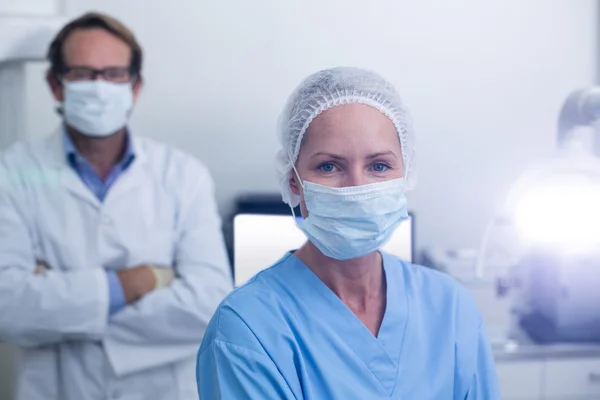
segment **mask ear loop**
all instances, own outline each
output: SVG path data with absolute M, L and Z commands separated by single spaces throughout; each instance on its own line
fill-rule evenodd
M 303 181 L 302 181 L 296 168 L 293 162 L 292 164 L 291 162 L 292 168 L 302 188 L 303 190 L 304 188 Z M 294 207 L 293 208 L 290 204 L 290 208 L 293 216 L 296 221 L 297 221 L 297 218 L 295 214 Z
M 64 100 L 65 102 L 64 96 L 65 98 L 64 89 L 64 82 L 63 77 L 56 74 L 51 78 L 54 79 L 57 84 L 61 86 L 63 99 L 60 103 L 56 104 L 55 105 L 55 112 L 62 117 L 64 117 Z

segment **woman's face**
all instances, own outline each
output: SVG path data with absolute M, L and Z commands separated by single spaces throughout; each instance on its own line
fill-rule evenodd
M 323 112 L 312 121 L 304 136 L 296 165 L 297 172 L 303 180 L 335 188 L 364 185 L 403 177 L 403 168 L 401 148 L 398 134 L 392 121 L 378 110 L 370 106 L 361 104 L 349 104 L 332 108 Z M 306 212 L 301 183 L 293 172 L 290 182 L 292 191 L 301 197 L 301 209 L 304 217 Z

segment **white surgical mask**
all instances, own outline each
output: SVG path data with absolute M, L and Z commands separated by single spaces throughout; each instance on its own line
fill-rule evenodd
M 359 186 L 338 188 L 329 187 L 305 181 L 303 182 L 304 198 L 309 216 L 298 224 L 309 240 L 325 255 L 333 259 L 343 260 L 361 257 L 381 248 L 387 242 L 400 223 L 408 218 L 407 203 L 405 195 L 405 179 L 395 179 L 387 181 Z
M 133 95 L 131 83 L 114 83 L 101 80 L 80 82 L 64 82 L 64 99 L 62 110 L 66 123 L 85 135 L 93 137 L 105 137 L 114 134 L 126 125 L 133 107 Z

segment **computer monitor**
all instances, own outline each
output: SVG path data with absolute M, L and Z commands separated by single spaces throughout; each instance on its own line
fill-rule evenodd
M 306 241 L 306 236 L 297 226 L 293 217 L 289 215 L 241 213 L 234 216 L 233 223 L 233 267 L 235 287 L 240 286 L 257 273 L 275 263 L 289 251 L 297 249 Z M 412 215 L 397 228 L 397 229 L 382 250 L 409 262 L 413 260 L 413 220 Z

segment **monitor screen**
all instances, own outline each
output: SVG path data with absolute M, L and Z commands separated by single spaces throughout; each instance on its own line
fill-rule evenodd
M 293 217 L 288 215 L 258 214 L 239 214 L 234 217 L 233 224 L 233 258 L 235 282 L 236 287 L 241 285 L 257 273 L 278 261 L 285 253 L 298 248 L 306 241 L 305 235 L 297 226 Z M 412 217 L 399 226 L 382 250 L 409 262 L 412 262 Z

